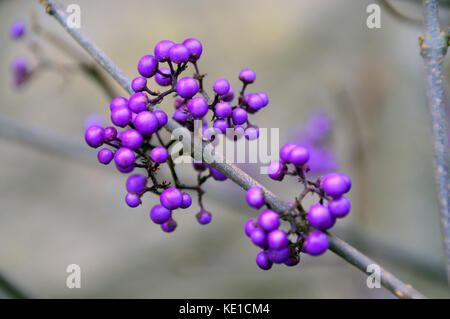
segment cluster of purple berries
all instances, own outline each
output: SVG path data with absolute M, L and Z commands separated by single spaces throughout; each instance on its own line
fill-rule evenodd
M 269 208 L 261 213 L 257 220 L 249 220 L 245 226 L 245 232 L 255 245 L 263 249 L 256 257 L 257 265 L 262 269 L 267 270 L 271 268 L 273 263 L 283 263 L 289 266 L 297 265 L 300 260 L 300 251 L 315 256 L 323 254 L 328 248 L 329 244 L 328 237 L 323 231 L 333 227 L 337 218 L 345 217 L 351 209 L 351 204 L 348 198 L 343 195 L 351 189 L 351 180 L 347 175 L 333 173 L 319 178 L 315 181 L 308 180 L 304 175 L 308 170 L 309 152 L 307 148 L 290 143 L 282 146 L 280 150 L 280 156 L 281 160 L 270 163 L 268 169 L 269 177 L 280 182 L 287 175 L 296 176 L 303 185 L 305 189 L 295 200 L 287 211 L 277 213 L 266 203 L 263 190 L 257 186 L 251 187 L 246 194 L 247 203 L 254 208 L 259 209 L 265 205 Z M 317 194 L 320 201 L 310 207 L 306 212 L 302 205 L 302 201 L 308 193 Z M 287 232 L 279 229 L 282 220 L 290 226 Z
M 12 81 L 14 87 L 19 88 L 23 86 L 31 76 L 32 72 L 28 59 L 22 56 L 19 56 L 14 58 L 10 65 L 10 69 Z M 10 39 L 17 40 L 23 38 L 26 32 L 26 27 L 25 23 L 21 21 L 17 21 L 11 25 L 9 32 Z
M 189 190 L 197 192 L 200 212 L 195 216 L 200 224 L 208 224 L 211 220 L 211 213 L 204 209 L 202 202 L 203 190 L 200 186 L 211 177 L 218 181 L 227 180 L 226 176 L 206 163 L 196 162 L 192 165 L 198 174 L 198 180 L 196 185 L 189 186 L 181 183 L 176 174 L 174 163 L 169 156 L 170 142 L 165 143 L 159 131 L 168 121 L 168 116 L 164 111 L 155 108 L 168 96 L 175 95 L 175 110 L 172 118 L 192 131 L 194 126 L 193 120 L 203 120 L 209 109 L 213 111 L 214 128 L 217 134 L 223 133 L 229 127 L 245 129 L 249 139 L 259 134 L 250 135 L 249 128 L 258 129 L 249 123 L 247 113 L 252 113 L 267 105 L 268 101 L 267 95 L 263 93 L 245 94 L 245 86 L 255 81 L 255 73 L 249 69 L 242 70 L 239 77 L 243 83 L 238 105 L 232 107 L 229 103 L 234 99 L 234 93 L 226 79 L 220 79 L 214 82 L 213 89 L 215 93 L 213 101 L 209 101 L 209 97 L 203 89 L 203 75 L 199 74 L 197 62 L 203 51 L 201 42 L 196 39 L 190 38 L 178 44 L 168 40 L 159 41 L 154 49 L 154 55 L 145 55 L 138 61 L 137 70 L 140 75 L 132 80 L 131 86 L 134 92 L 128 99 L 124 97 L 116 97 L 110 102 L 111 120 L 114 126 L 103 127 L 98 125 L 91 126 L 86 130 L 85 139 L 88 145 L 95 148 L 105 145 L 110 146 L 98 150 L 98 159 L 101 164 L 108 164 L 113 161 L 117 169 L 123 173 L 130 173 L 136 168 L 145 169 L 147 176 L 136 174 L 129 177 L 126 184 L 127 192 L 125 200 L 129 207 L 136 207 L 141 204 L 141 197 L 148 191 L 159 195 L 160 204 L 153 207 L 150 212 L 150 220 L 160 225 L 163 231 L 170 232 L 174 230 L 177 224 L 172 215 L 173 211 L 179 208 L 185 209 L 192 205 L 192 197 L 181 190 Z M 156 173 L 162 163 L 168 163 L 174 182 L 158 182 Z M 194 77 L 180 77 L 190 64 L 194 65 Z M 168 87 L 163 91 L 150 89 L 148 81 L 152 78 L 161 88 Z

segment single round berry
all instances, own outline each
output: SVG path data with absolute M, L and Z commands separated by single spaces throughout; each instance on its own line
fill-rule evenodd
M 146 78 L 150 78 L 151 77 L 155 74 L 157 69 L 158 63 L 157 59 L 154 56 L 150 55 L 145 55 L 139 60 L 137 68 L 139 74 Z
M 169 232 L 168 233 L 172 232 L 176 229 L 177 225 L 176 221 L 171 218 L 170 219 L 161 225 L 161 229 L 165 232 Z
M 308 221 L 310 225 L 316 228 L 321 229 L 328 229 L 332 227 L 335 223 L 335 217 L 331 214 L 327 206 L 318 203 L 311 206 L 308 212 Z
M 253 186 L 247 191 L 246 196 L 247 203 L 252 207 L 256 208 L 257 209 L 261 208 L 265 203 L 265 201 L 262 188 L 258 186 Z
M 162 127 L 166 125 L 168 121 L 168 117 L 166 113 L 164 111 L 160 110 L 157 110 L 153 113 L 157 119 L 159 128 L 160 127 Z
M 213 85 L 213 89 L 216 93 L 220 95 L 224 95 L 228 93 L 230 89 L 230 85 L 228 81 L 225 79 L 219 79 L 215 81 Z
M 160 146 L 156 146 L 151 152 L 150 156 L 152 161 L 156 163 L 163 163 L 167 160 L 168 156 L 168 152 L 166 148 Z
M 250 236 L 251 239 L 253 243 L 263 249 L 266 249 L 267 247 L 267 236 L 265 232 L 262 229 L 258 228 L 254 230 L 253 230 Z
M 151 209 L 150 213 L 150 217 L 153 222 L 157 224 L 163 224 L 170 220 L 171 216 L 171 211 L 161 205 L 156 205 Z
M 131 166 L 125 167 L 123 168 L 117 165 L 117 163 L 115 163 L 115 165 L 118 171 L 124 174 L 127 174 L 133 171 L 134 169 L 134 165 L 129 165 Z
M 290 251 L 288 247 L 283 247 L 285 248 L 277 249 L 269 249 L 268 252 L 268 257 L 272 262 L 277 263 L 282 263 L 289 259 L 290 253 Z
M 278 214 L 272 210 L 269 209 L 264 211 L 259 215 L 258 219 L 258 223 L 264 231 L 269 232 L 270 232 L 278 228 L 280 224 L 280 220 Z
M 189 98 L 193 97 L 197 93 L 199 89 L 199 85 L 197 81 L 191 77 L 185 77 L 181 79 L 177 82 L 176 88 L 177 94 L 184 98 Z
M 144 191 L 147 181 L 146 177 L 142 175 L 136 174 L 128 177 L 126 184 L 126 190 L 131 193 L 141 194 Z
M 171 61 L 178 64 L 181 63 L 187 62 L 190 56 L 190 52 L 188 48 L 182 44 L 175 44 L 170 48 L 169 53 L 169 57 Z
M 351 208 L 351 203 L 349 199 L 343 196 L 340 197 L 332 200 L 331 200 L 328 205 L 329 210 L 332 215 L 337 218 L 341 218 L 346 216 L 349 212 Z
M 147 82 L 146 78 L 142 77 L 137 77 L 132 80 L 131 86 L 133 90 L 133 91 L 138 92 L 145 91 L 147 87 Z
M 88 145 L 94 148 L 96 148 L 102 145 L 104 140 L 104 129 L 100 126 L 92 126 L 86 130 L 85 135 L 85 140 Z
M 220 118 L 226 118 L 230 117 L 232 113 L 232 109 L 231 105 L 227 102 L 219 102 L 215 107 L 215 114 Z
M 181 208 L 185 209 L 191 206 L 192 203 L 192 199 L 190 195 L 186 193 L 183 193 Z
M 286 169 L 286 166 L 280 161 L 272 161 L 269 165 L 267 169 L 267 170 L 269 177 L 275 180 L 281 181 L 284 177 Z
M 222 119 L 218 119 L 213 123 L 213 127 L 216 131 L 217 132 L 224 134 L 225 134 L 229 126 L 227 121 Z
M 160 72 L 164 74 L 165 75 L 159 74 L 161 73 L 156 73 L 155 77 L 155 81 L 161 86 L 167 86 L 171 84 L 172 82 L 171 73 L 169 69 L 170 68 L 163 67 L 159 69 Z M 168 76 L 163 76 L 166 75 Z
M 345 192 L 346 194 L 349 190 L 350 191 L 352 184 L 351 180 L 347 175 L 341 174 L 340 175 L 346 184 L 347 186 Z
M 269 248 L 276 250 L 283 249 L 281 248 L 287 247 L 288 243 L 289 243 L 288 238 L 286 234 L 283 230 L 277 229 L 275 229 L 268 234 L 267 240 Z
M 240 125 L 246 122 L 248 117 L 247 111 L 246 111 L 242 108 L 238 108 L 235 108 L 232 113 L 232 119 L 234 124 Z
M 348 188 L 348 185 L 346 181 L 342 176 L 343 175 L 334 173 L 326 176 L 322 181 L 322 185 L 323 189 L 327 195 L 328 195 L 335 198 L 340 196 L 345 193 Z
M 227 176 L 226 176 L 222 173 L 216 169 L 212 167 L 209 167 L 210 173 L 215 180 L 219 181 L 223 181 L 227 179 Z
M 123 169 L 127 169 L 134 164 L 135 160 L 135 155 L 133 151 L 131 149 L 123 147 L 124 148 L 119 148 L 116 152 L 114 156 L 114 160 L 117 166 Z
M 272 266 L 272 261 L 269 259 L 268 254 L 267 252 L 263 251 L 262 251 L 258 253 L 256 257 L 256 262 L 259 268 L 263 269 L 264 270 L 269 270 Z
M 111 126 L 112 127 L 106 127 L 104 130 L 104 140 L 107 141 L 111 141 L 115 139 L 117 135 L 117 129 Z
M 135 129 L 129 129 L 123 132 L 122 137 L 121 136 L 122 145 L 125 147 L 132 149 L 137 149 L 143 145 L 143 137 L 141 133 Z
M 100 163 L 107 165 L 108 164 L 111 162 L 114 156 L 114 154 L 110 149 L 104 148 L 99 151 L 97 156 Z
M 12 39 L 18 39 L 22 37 L 24 35 L 25 31 L 25 23 L 22 21 L 17 21 L 11 25 L 11 27 L 9 31 L 9 34 Z
M 289 162 L 297 166 L 303 165 L 309 160 L 310 154 L 309 156 L 309 151 L 305 147 L 299 146 L 295 146 L 294 149 L 293 147 L 289 153 L 288 159 L 289 157 Z
M 257 222 L 253 219 L 251 219 L 247 221 L 245 225 L 245 232 L 248 237 L 250 237 L 252 232 L 259 227 L 258 226 Z
M 231 87 L 230 90 L 224 95 L 223 95 L 220 97 L 222 101 L 229 102 L 231 102 L 234 98 L 235 94 L 233 89 Z
M 256 76 L 254 71 L 250 69 L 242 69 L 239 74 L 239 79 L 245 83 L 250 84 L 248 83 L 253 83 L 255 80 Z
M 260 98 L 263 102 L 262 108 L 263 107 L 264 107 L 268 105 L 269 101 L 267 94 L 263 92 L 259 92 L 257 93 L 256 93 Z
M 292 256 L 287 259 L 287 260 L 283 263 L 287 266 L 291 267 L 297 265 L 300 261 L 300 255 L 296 255 L 298 256 L 292 257 Z
M 145 135 L 150 135 L 156 132 L 158 129 L 159 122 L 155 114 L 149 111 L 144 111 L 139 113 L 136 117 L 134 121 L 134 124 L 137 130 L 141 133 Z
M 117 107 L 128 107 L 128 100 L 125 98 L 120 96 L 113 99 L 110 104 L 110 110 L 112 111 Z
M 289 154 L 292 150 L 292 149 L 296 147 L 296 145 L 292 143 L 287 143 L 282 146 L 280 150 L 280 157 L 283 162 L 288 163 L 289 161 Z
M 163 206 L 170 210 L 176 209 L 179 208 L 182 203 L 182 193 L 179 189 L 172 187 L 170 187 L 163 191 L 160 196 L 160 201 Z
M 26 80 L 29 78 L 30 72 L 28 60 L 24 57 L 16 57 L 11 63 L 11 67 L 10 65 L 13 81 L 14 86 L 18 88 L 25 84 Z
M 259 136 L 259 129 L 257 126 L 253 125 L 246 127 L 244 134 L 246 139 L 251 140 L 257 139 Z
M 183 41 L 183 45 L 189 50 L 190 54 L 190 59 L 191 61 L 195 61 L 199 59 L 202 53 L 202 45 L 200 41 L 194 38 L 190 38 Z
M 173 115 L 173 119 L 180 123 L 183 123 L 187 121 L 189 117 L 189 113 L 186 108 L 180 108 L 175 111 Z
M 199 119 L 206 115 L 208 111 L 208 104 L 206 100 L 202 97 L 195 97 L 188 102 L 188 108 L 194 119 Z
M 137 92 L 130 96 L 128 107 L 132 112 L 139 113 L 147 109 L 147 105 L 149 102 L 148 98 L 146 94 L 142 92 Z
M 123 106 L 118 106 L 114 108 L 111 112 L 111 120 L 113 124 L 120 127 L 124 127 L 128 124 L 129 124 L 132 118 L 132 113 L 128 107 L 121 105 Z
M 199 223 L 203 225 L 209 224 L 211 221 L 212 217 L 211 213 L 203 209 L 197 214 L 196 213 L 196 218 Z
M 168 60 L 170 56 L 169 54 L 170 50 L 175 44 L 173 41 L 167 40 L 163 40 L 159 42 L 158 42 L 154 50 L 155 57 L 160 61 L 166 61 Z
M 125 200 L 128 206 L 133 208 L 139 206 L 141 202 L 141 201 L 138 195 L 134 193 L 127 193 Z
M 256 94 L 253 94 L 249 96 L 247 100 L 247 103 L 251 109 L 252 108 L 255 111 L 257 111 L 263 107 L 264 103 L 260 96 Z
M 320 255 L 325 252 L 328 248 L 329 246 L 329 242 L 328 238 L 325 233 L 319 230 L 313 230 L 313 231 L 309 233 L 307 237 L 303 247 L 303 251 L 311 255 L 315 256 Z

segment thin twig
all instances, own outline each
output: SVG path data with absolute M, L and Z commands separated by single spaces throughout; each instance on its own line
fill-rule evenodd
M 5 292 L 9 297 L 17 299 L 24 299 L 28 298 L 26 294 L 24 292 L 17 288 L 17 286 L 11 283 L 5 276 L 0 273 L 0 289 Z
M 255 185 L 260 186 L 263 190 L 266 201 L 278 212 L 283 212 L 289 209 L 289 205 L 264 187 L 244 172 L 235 166 L 227 163 L 219 154 L 212 155 L 211 152 L 204 152 L 204 149 L 211 146 L 202 140 L 200 146 L 197 140 L 192 138 L 191 133 L 175 121 L 170 118 L 165 127 L 169 132 L 177 130 L 179 134 L 183 134 L 187 137 L 181 140 L 185 147 L 190 146 L 193 151 L 192 157 L 208 163 L 228 177 L 237 184 L 246 190 Z M 126 76 L 113 62 L 110 58 L 105 55 L 80 29 L 69 28 L 67 24 L 67 16 L 55 0 L 41 0 L 46 6 L 46 11 L 55 17 L 59 22 L 78 43 L 102 66 L 103 66 L 120 85 L 131 94 L 130 80 Z M 334 252 L 338 255 L 364 272 L 370 264 L 375 264 L 374 261 L 360 253 L 354 248 L 333 235 L 329 235 L 330 245 L 330 250 Z M 381 283 L 398 297 L 403 298 L 423 298 L 423 295 L 410 286 L 401 281 L 388 272 L 381 268 Z
M 447 278 L 450 284 L 450 233 L 449 180 L 449 160 L 447 134 L 447 129 L 442 69 L 444 57 L 446 53 L 448 45 L 447 40 L 447 35 L 441 31 L 439 23 L 438 8 L 439 2 L 436 0 L 424 0 L 423 5 L 425 28 L 425 36 L 420 39 L 420 46 L 426 69 L 426 80 L 428 105 L 432 123 L 432 132 L 434 151 L 435 178 L 437 186 L 437 190 L 441 221 L 441 225 L 446 253 Z

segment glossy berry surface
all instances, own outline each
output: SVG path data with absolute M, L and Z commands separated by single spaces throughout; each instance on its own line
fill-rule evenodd
M 176 188 L 172 187 L 170 187 L 163 191 L 160 196 L 160 201 L 163 206 L 170 210 L 176 209 L 180 207 L 182 203 L 182 198 L 183 196 L 181 191 Z
M 272 210 L 268 209 L 268 210 L 263 211 L 258 218 L 258 223 L 262 229 L 266 232 L 270 232 L 278 228 L 280 224 L 280 220 L 278 214 Z
M 206 100 L 202 97 L 195 97 L 190 100 L 188 104 L 188 109 L 190 113 L 193 117 L 195 119 L 199 119 L 205 116 L 208 111 L 208 104 Z
M 261 208 L 265 203 L 264 197 L 263 195 L 263 191 L 260 187 L 256 186 L 253 186 L 247 191 L 246 196 L 247 203 L 252 207 L 256 208 L 257 209 Z
M 328 205 L 329 210 L 332 215 L 337 218 L 341 218 L 346 216 L 350 211 L 351 207 L 351 203 L 349 199 L 344 196 L 341 196 L 341 197 L 331 200 Z
M 190 58 L 193 62 L 194 61 L 198 60 L 201 56 L 203 49 L 202 45 L 200 41 L 194 38 L 190 38 L 183 41 L 183 45 L 189 50 L 190 54 Z
M 270 260 L 267 252 L 263 251 L 262 251 L 258 253 L 256 257 L 256 262 L 259 268 L 264 269 L 262 270 L 267 270 L 271 269 L 272 265 L 272 261 Z
M 163 224 L 167 222 L 171 217 L 171 211 L 165 207 L 161 205 L 156 205 L 151 209 L 150 213 L 150 217 L 153 222 L 157 224 Z
M 141 202 L 139 197 L 137 194 L 131 193 L 127 193 L 125 200 L 128 206 L 133 208 L 139 206 Z
M 156 146 L 151 152 L 151 154 L 150 156 L 153 162 L 154 161 L 156 163 L 163 163 L 167 160 L 168 156 L 168 152 L 166 148 L 160 146 Z
M 349 187 L 348 188 L 348 184 L 341 174 L 337 174 L 333 173 L 328 175 L 324 178 L 322 182 L 322 186 L 326 194 L 333 197 L 338 197 L 345 193 Z
M 102 145 L 104 140 L 104 129 L 100 126 L 92 126 L 86 130 L 85 136 L 85 140 L 90 147 L 96 148 Z
M 151 77 L 155 74 L 157 69 L 158 63 L 157 59 L 154 56 L 150 55 L 146 55 L 141 58 L 138 63 L 137 69 L 140 75 L 146 78 L 150 78 Z
M 308 221 L 310 225 L 316 228 L 321 229 L 328 229 L 330 228 L 334 225 L 335 221 L 335 217 L 331 214 L 327 206 L 318 203 L 311 206 L 308 212 Z
M 155 82 L 161 86 L 167 86 L 171 84 L 172 80 L 170 74 L 170 69 L 165 67 L 163 67 L 158 70 L 163 74 L 157 73 L 155 76 Z
M 232 113 L 232 109 L 231 105 L 227 102 L 219 102 L 219 103 L 215 105 L 215 114 L 220 118 L 226 118 L 230 117 Z
M 147 180 L 145 176 L 137 174 L 128 177 L 126 184 L 126 190 L 131 193 L 134 193 L 139 194 L 143 192 L 147 182 Z
M 171 218 L 170 219 L 161 225 L 161 229 L 165 232 L 169 232 L 168 233 L 172 232 L 176 229 L 177 225 L 176 221 Z
M 213 85 L 213 89 L 216 93 L 220 95 L 224 95 L 228 93 L 230 89 L 230 85 L 228 81 L 225 79 L 219 79 L 215 81 Z
M 239 74 L 239 79 L 245 83 L 252 83 L 255 81 L 256 77 L 255 73 L 253 70 L 249 69 L 242 69 Z
M 278 250 L 287 247 L 288 243 L 288 239 L 286 234 L 283 230 L 278 229 L 271 231 L 268 235 L 267 240 L 269 248 L 270 248 L 274 250 Z
M 129 167 L 134 164 L 135 159 L 135 155 L 133 151 L 131 149 L 123 147 L 123 148 L 118 149 L 115 154 L 114 159 L 115 163 L 121 168 L 125 169 Z
M 290 150 L 288 158 L 289 158 L 289 162 L 295 165 L 300 166 L 298 165 L 303 165 L 307 162 L 308 162 L 310 155 L 309 156 L 309 151 L 304 147 L 299 146 L 295 146 Z
M 99 162 L 106 165 L 110 163 L 112 160 L 114 156 L 114 153 L 109 149 L 108 149 L 104 148 L 106 149 L 101 149 L 98 153 L 98 158 Z
M 205 225 L 210 223 L 212 219 L 212 216 L 210 212 L 203 209 L 196 215 L 197 220 L 201 225 Z
M 135 129 L 129 129 L 125 131 L 124 131 L 121 138 L 122 144 L 123 146 L 134 150 L 140 148 L 143 144 L 143 137 L 141 133 Z
M 128 106 L 129 108 L 132 112 L 137 113 L 141 112 L 145 110 L 146 110 L 148 102 L 148 98 L 146 94 L 142 92 L 138 92 L 130 96 Z
M 323 254 L 328 248 L 329 247 L 329 243 L 328 238 L 325 233 L 319 230 L 312 230 L 308 235 L 305 242 L 303 247 L 303 251 L 311 255 L 315 256 Z
M 173 62 L 178 64 L 180 63 L 187 62 L 190 56 L 190 52 L 188 48 L 182 44 L 175 44 L 170 48 L 169 53 L 169 59 Z
M 146 135 L 150 135 L 156 132 L 159 124 L 158 119 L 152 112 L 148 111 L 143 111 L 137 115 L 134 121 L 134 124 L 137 130 L 142 134 Z
M 176 90 L 179 95 L 184 98 L 190 98 L 194 96 L 198 92 L 199 88 L 198 82 L 194 79 L 190 77 L 185 77 L 181 79 L 180 79 L 177 84 L 176 86 Z
M 170 49 L 176 44 L 172 41 L 168 40 L 163 40 L 159 42 L 158 42 L 156 46 L 155 45 L 154 54 L 155 56 L 158 61 L 164 61 L 169 60 L 170 56 Z
M 128 100 L 126 98 L 122 97 L 117 97 L 113 99 L 110 104 L 110 109 L 112 112 L 115 108 L 120 107 L 128 107 Z
M 284 176 L 285 167 L 283 163 L 280 161 L 274 161 L 270 163 L 267 169 L 267 170 L 269 177 L 275 180 L 282 180 Z
M 125 127 L 126 125 L 130 123 L 132 116 L 130 109 L 126 106 L 121 105 L 123 106 L 118 106 L 114 108 L 111 112 L 111 120 L 114 125 L 121 127 Z

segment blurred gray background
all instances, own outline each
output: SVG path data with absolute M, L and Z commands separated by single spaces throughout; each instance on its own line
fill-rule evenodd
M 376 1 L 343 0 L 217 1 L 139 1 L 63 1 L 80 5 L 82 29 L 131 77 L 136 76 L 136 63 L 143 54 L 152 54 L 155 43 L 165 38 L 180 42 L 189 36 L 202 40 L 204 49 L 200 64 L 201 71 L 208 73 L 205 84 L 210 87 L 214 78 L 225 77 L 238 89 L 237 73 L 244 67 L 254 68 L 258 77 L 251 90 L 266 91 L 271 101 L 268 107 L 254 116 L 252 121 L 263 127 L 279 127 L 281 143 L 289 142 L 297 128 L 317 109 L 327 110 L 335 122 L 331 144 L 338 154 L 339 171 L 348 174 L 354 182 L 350 197 L 354 205 L 351 216 L 338 222 L 334 232 L 429 297 L 449 298 L 443 264 L 443 251 L 433 175 L 430 123 L 425 102 L 424 70 L 418 47 L 422 26 L 402 21 L 382 7 L 382 29 L 366 28 L 366 6 Z M 277 266 L 267 272 L 257 269 L 254 259 L 258 250 L 242 232 L 245 221 L 258 213 L 246 206 L 244 192 L 231 182 L 207 184 L 206 206 L 214 215 L 209 226 L 201 226 L 195 221 L 196 205 L 177 216 L 178 228 L 173 234 L 164 234 L 148 217 L 149 209 L 158 201 L 156 196 L 146 195 L 140 208 L 129 209 L 124 202 L 126 176 L 96 163 L 96 153 L 83 144 L 83 122 L 90 113 L 101 114 L 108 122 L 109 100 L 98 86 L 77 71 L 65 78 L 55 71 L 42 72 L 20 91 L 11 89 L 9 63 L 17 54 L 32 58 L 23 42 L 8 40 L 9 25 L 17 19 L 27 20 L 34 11 L 40 25 L 58 35 L 80 53 L 85 54 L 36 1 L 0 1 L 0 35 L 2 39 L 0 54 L 0 115 L 58 137 L 66 137 L 80 147 L 79 156 L 66 155 L 3 135 L 0 139 L 0 271 L 32 297 L 91 298 L 392 298 L 386 289 L 367 289 L 365 275 L 330 252 L 319 258 L 304 256 L 300 266 L 292 268 Z M 302 190 L 293 180 L 277 183 L 260 177 L 257 166 L 249 168 L 250 173 L 286 200 L 291 200 Z M 80 265 L 82 270 L 81 289 L 67 289 L 65 268 L 72 263 Z M 64 63 L 73 61 L 53 46 L 35 36 L 46 56 Z M 391 1 L 401 12 L 421 20 L 421 5 L 406 1 Z M 448 11 L 442 11 L 443 25 L 447 25 Z M 168 102 L 162 107 L 172 111 L 172 104 Z M 119 94 L 125 93 L 110 80 Z

